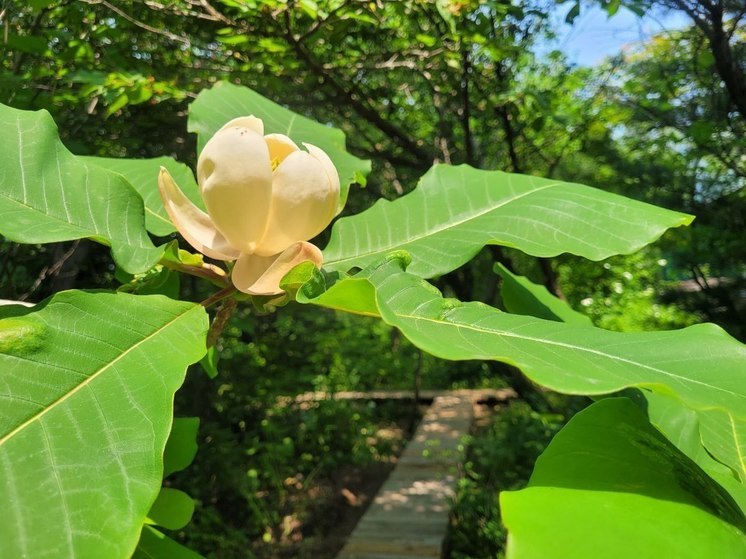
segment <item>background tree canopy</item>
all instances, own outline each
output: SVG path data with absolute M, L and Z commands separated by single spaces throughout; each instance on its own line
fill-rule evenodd
M 148 157 L 168 153 L 187 162 L 194 154 L 194 139 L 184 128 L 185 104 L 200 90 L 222 79 L 244 84 L 294 110 L 345 130 L 351 152 L 373 161 L 375 179 L 351 198 L 351 210 L 358 211 L 379 197 L 394 198 L 412 190 L 416 180 L 435 160 L 585 182 L 696 215 L 695 226 L 650 252 L 645 266 L 654 272 L 646 286 L 705 318 L 725 324 L 735 336 L 743 336 L 744 245 L 741 236 L 744 224 L 744 34 L 740 24 L 745 9 L 738 3 L 701 1 L 601 2 L 611 17 L 623 5 L 641 14 L 675 9 L 690 16 L 691 26 L 659 33 L 652 40 L 594 68 L 573 67 L 559 51 L 535 54 L 553 35 L 558 12 L 573 20 L 581 5 L 457 0 L 380 2 L 280 0 L 142 1 L 124 3 L 105 0 L 57 1 L 38 0 L 30 3 L 6 2 L 0 99 L 17 108 L 47 108 L 59 123 L 62 138 L 74 152 L 117 157 Z M 566 292 L 575 306 L 587 298 L 577 286 L 599 285 L 597 274 L 590 278 L 561 272 L 572 260 L 526 262 L 493 247 L 472 265 L 441 280 L 441 285 L 463 298 L 495 299 L 497 278 L 489 271 L 496 260 L 545 284 L 556 293 Z M 81 274 L 73 253 L 66 272 Z M 686 282 L 664 291 L 663 279 Z M 35 288 L 43 291 L 65 266 Z M 5 279 L 19 270 L 0 269 Z M 23 295 L 21 286 L 8 295 Z

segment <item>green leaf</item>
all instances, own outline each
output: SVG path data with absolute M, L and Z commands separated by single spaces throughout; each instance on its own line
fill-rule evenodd
M 219 354 L 215 346 L 208 348 L 207 352 L 200 362 L 202 368 L 209 378 L 213 379 L 217 377 L 219 373 L 218 366 L 219 358 Z
M 373 287 L 367 278 L 346 277 L 343 281 L 333 281 L 340 279 L 334 275 L 330 279 L 319 272 L 304 285 L 296 295 L 296 300 L 301 303 L 311 303 L 315 305 L 351 313 L 369 316 L 380 317 Z M 327 283 L 328 278 L 331 282 Z
M 743 417 L 725 410 L 718 409 L 698 410 L 698 416 L 700 423 L 700 430 L 703 443 L 706 447 L 717 459 L 731 468 L 743 483 L 746 483 L 746 421 Z
M 188 131 L 198 133 L 199 152 L 207 141 L 225 124 L 232 119 L 242 116 L 253 115 L 263 120 L 266 133 L 280 133 L 288 136 L 300 146 L 303 142 L 312 144 L 324 150 L 334 163 L 339 173 L 341 184 L 340 209 L 345 204 L 350 185 L 360 173 L 367 175 L 370 171 L 370 162 L 356 158 L 345 150 L 345 134 L 338 129 L 327 126 L 295 113 L 273 102 L 248 88 L 234 85 L 228 82 L 219 82 L 211 89 L 202 91 L 190 106 L 189 111 Z
M 160 489 L 163 469 L 163 454 L 172 421 L 173 394 L 183 381 L 187 365 L 198 360 L 203 355 L 208 316 L 199 305 L 171 300 L 165 297 L 69 291 L 58 294 L 36 307 L 1 306 L 0 311 L 0 462 L 0 500 L 3 504 L 3 520 L 0 524 L 0 557 L 56 558 L 61 557 L 128 557 L 136 546 L 145 517 Z
M 176 161 L 172 158 L 166 156 L 149 159 L 126 159 L 91 157 L 84 157 L 80 159 L 121 175 L 133 186 L 143 199 L 145 210 L 145 224 L 148 231 L 157 236 L 165 236 L 176 231 L 163 205 L 158 188 L 158 176 L 161 165 L 167 169 L 186 196 L 203 210 L 204 205 L 200 195 L 198 186 L 193 173 L 189 167 Z
M 558 321 L 580 326 L 592 326 L 591 318 L 574 310 L 565 302 L 552 295 L 545 287 L 535 284 L 523 276 L 513 275 L 503 264 L 497 263 L 494 270 L 502 279 L 501 296 L 506 309 L 511 313 Z
M 738 475 L 743 479 L 744 463 L 737 451 L 737 442 L 732 438 L 733 430 L 728 426 L 708 424 L 704 430 L 700 426 L 700 417 L 712 414 L 713 410 L 693 410 L 683 405 L 679 399 L 670 395 L 642 390 L 633 392 L 632 398 L 644 410 L 652 424 L 659 430 L 681 451 L 697 464 L 731 494 L 742 510 L 746 512 L 746 486 L 739 480 Z
M 712 324 L 695 325 L 681 330 L 657 332 L 613 332 L 591 327 L 573 325 L 505 313 L 478 302 L 464 303 L 454 299 L 444 299 L 437 289 L 417 276 L 404 272 L 402 263 L 391 257 L 382 264 L 363 271 L 333 287 L 341 291 L 347 282 L 369 281 L 374 288 L 375 302 L 355 303 L 357 309 L 361 304 L 376 305 L 383 320 L 397 328 L 418 347 L 438 357 L 455 360 L 492 359 L 514 365 L 535 382 L 562 393 L 592 395 L 607 394 L 631 387 L 641 387 L 660 392 L 677 394 L 686 405 L 696 409 L 719 409 L 729 417 L 744 419 L 746 415 L 746 379 L 733 374 L 746 369 L 746 347 Z M 305 299 L 314 304 L 324 304 L 323 293 L 316 299 L 308 292 Z
M 195 505 L 194 501 L 185 493 L 179 490 L 163 487 L 159 493 L 148 514 L 149 520 L 156 525 L 173 530 L 181 529 L 189 523 L 193 514 Z
M 166 477 L 172 473 L 177 471 L 181 471 L 191 464 L 198 450 L 197 436 L 200 420 L 196 417 L 187 417 L 183 418 L 174 418 L 172 428 L 165 447 L 164 458 L 164 466 L 163 477 Z
M 131 559 L 204 559 L 202 556 L 176 542 L 159 531 L 149 526 L 143 526 L 142 533 L 137 548 Z
M 324 267 L 331 270 L 346 271 L 354 267 L 364 268 L 394 250 L 406 250 L 412 257 L 411 273 L 424 277 L 432 277 L 446 273 L 466 263 L 487 243 L 514 247 L 534 256 L 554 256 L 567 251 L 597 261 L 615 254 L 628 254 L 657 239 L 666 229 L 691 223 L 692 217 L 582 185 L 502 172 L 477 170 L 466 165 L 455 166 L 437 165 L 426 174 L 413 192 L 394 201 L 379 200 L 372 208 L 357 215 L 340 219 L 334 224 L 330 241 L 324 252 Z
M 105 170 L 71 154 L 58 139 L 56 126 L 47 111 L 21 111 L 0 105 L 0 122 L 4 131 L 0 144 L 2 148 L 3 172 L 0 178 L 0 233 L 11 240 L 22 243 L 44 243 L 84 238 L 90 238 L 112 247 L 113 257 L 122 268 L 131 273 L 144 272 L 159 260 L 161 250 L 153 246 L 145 230 L 143 203 L 136 191 L 119 175 Z
M 38 11 L 51 5 L 56 0 L 28 0 L 28 5 L 33 9 Z
M 576 415 L 553 440 L 537 462 L 527 488 L 516 492 L 503 492 L 500 497 L 503 520 L 509 531 L 507 559 L 544 559 L 548 557 L 571 557 L 575 559 L 615 559 L 704 558 L 733 559 L 746 557 L 746 536 L 743 531 L 746 520 L 732 499 L 695 464 L 679 451 L 649 424 L 642 411 L 626 398 L 611 398 L 600 401 Z

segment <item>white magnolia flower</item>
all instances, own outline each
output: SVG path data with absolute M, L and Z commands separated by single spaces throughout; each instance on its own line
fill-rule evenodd
M 160 169 L 159 188 L 165 208 L 180 233 L 197 250 L 210 258 L 235 262 L 231 278 L 236 288 L 243 292 L 256 295 L 276 295 L 282 293 L 278 283 L 288 271 L 301 262 L 310 260 L 319 268 L 322 262 L 322 252 L 307 241 L 321 232 L 336 214 L 339 200 L 340 182 L 336 168 L 324 151 L 310 144 L 304 144 L 308 152 L 303 151 L 287 136 L 279 134 L 264 135 L 263 121 L 253 116 L 234 119 L 221 128 L 206 144 L 198 160 L 197 177 L 207 213 L 198 208 L 181 191 L 165 168 Z

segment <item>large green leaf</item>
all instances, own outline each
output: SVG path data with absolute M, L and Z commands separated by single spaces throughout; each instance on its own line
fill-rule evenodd
M 69 152 L 58 138 L 56 125 L 46 111 L 23 111 L 0 105 L 0 124 L 4 130 L 0 144 L 2 151 L 3 171 L 0 175 L 0 233 L 11 240 L 23 243 L 43 243 L 84 238 L 89 238 L 111 246 L 114 258 L 121 267 L 131 273 L 144 272 L 157 262 L 162 251 L 154 247 L 145 230 L 143 202 L 139 195 L 122 176 L 91 164 Z
M 658 559 L 662 557 L 675 557 L 679 559 L 733 559 L 746 557 L 745 518 L 731 498 L 698 467 L 652 427 L 641 410 L 626 398 L 611 398 L 599 402 L 576 415 L 554 439 L 538 460 L 527 489 L 515 492 L 503 492 L 500 497 L 503 519 L 509 531 L 507 559 L 545 559 L 555 557 L 579 559 Z
M 420 278 L 403 271 L 406 262 L 392 256 L 379 265 L 342 280 L 325 291 L 322 282 L 312 282 L 297 300 L 345 310 L 346 299 L 335 294 L 348 295 L 344 283 L 367 280 L 374 288 L 367 293 L 375 296 L 375 301 L 355 301 L 352 313 L 375 305 L 384 320 L 399 329 L 418 347 L 438 357 L 455 360 L 490 359 L 506 362 L 519 368 L 534 381 L 551 389 L 570 394 L 606 394 L 630 387 L 645 387 L 655 391 L 675 393 L 689 406 L 696 409 L 718 409 L 731 417 L 746 418 L 746 377 L 738 372 L 746 370 L 746 347 L 712 324 L 697 325 L 678 331 L 623 333 L 505 313 L 478 302 L 464 303 L 454 299 L 444 299 L 437 289 Z M 357 287 L 358 296 L 365 296 L 366 290 Z
M 61 293 L 35 308 L 0 306 L 0 500 L 4 508 L 0 524 L 0 557 L 31 557 L 35 559 L 69 557 L 90 558 L 129 557 L 137 543 L 143 522 L 161 487 L 164 448 L 171 427 L 173 394 L 183 381 L 187 365 L 198 360 L 204 352 L 208 316 L 200 306 L 163 297 L 69 291 Z
M 345 204 L 350 184 L 362 180 L 370 171 L 371 166 L 369 161 L 359 159 L 347 152 L 345 146 L 345 135 L 341 130 L 316 122 L 279 105 L 248 88 L 234 85 L 228 82 L 219 82 L 211 89 L 202 91 L 190 106 L 189 111 L 188 131 L 198 133 L 199 152 L 212 135 L 231 119 L 252 114 L 264 121 L 265 133 L 278 133 L 287 135 L 299 145 L 303 143 L 310 143 L 324 150 L 335 164 L 341 180 L 340 208 Z
M 381 200 L 365 212 L 338 220 L 333 227 L 330 242 L 324 251 L 325 269 L 346 271 L 354 267 L 364 268 L 395 250 L 406 250 L 412 257 L 411 273 L 427 278 L 446 273 L 466 263 L 487 243 L 515 247 L 534 256 L 554 256 L 567 251 L 596 261 L 615 254 L 628 254 L 657 239 L 666 229 L 691 223 L 692 216 L 670 211 L 582 185 L 502 172 L 477 170 L 466 165 L 455 166 L 437 165 L 427 173 L 413 192 L 394 201 Z
M 164 157 L 148 159 L 127 159 L 88 157 L 81 158 L 86 162 L 91 163 L 120 174 L 133 186 L 143 199 L 145 211 L 145 225 L 150 232 L 158 236 L 165 236 L 176 231 L 163 205 L 158 189 L 158 174 L 161 166 L 167 168 L 176 182 L 188 198 L 204 210 L 204 205 L 199 192 L 199 188 L 192 171 L 188 166 L 178 162 L 172 158 Z

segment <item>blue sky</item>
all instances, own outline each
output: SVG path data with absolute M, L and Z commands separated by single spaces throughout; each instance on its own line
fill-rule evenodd
M 678 12 L 640 18 L 623 7 L 611 19 L 600 7 L 583 5 L 583 9 L 572 25 L 562 23 L 558 28 L 558 39 L 546 47 L 559 49 L 567 55 L 571 61 L 584 66 L 591 66 L 600 62 L 606 57 L 617 53 L 627 47 L 646 40 L 652 35 L 664 29 L 675 29 L 689 24 L 688 18 Z M 561 22 L 572 5 L 560 6 Z

